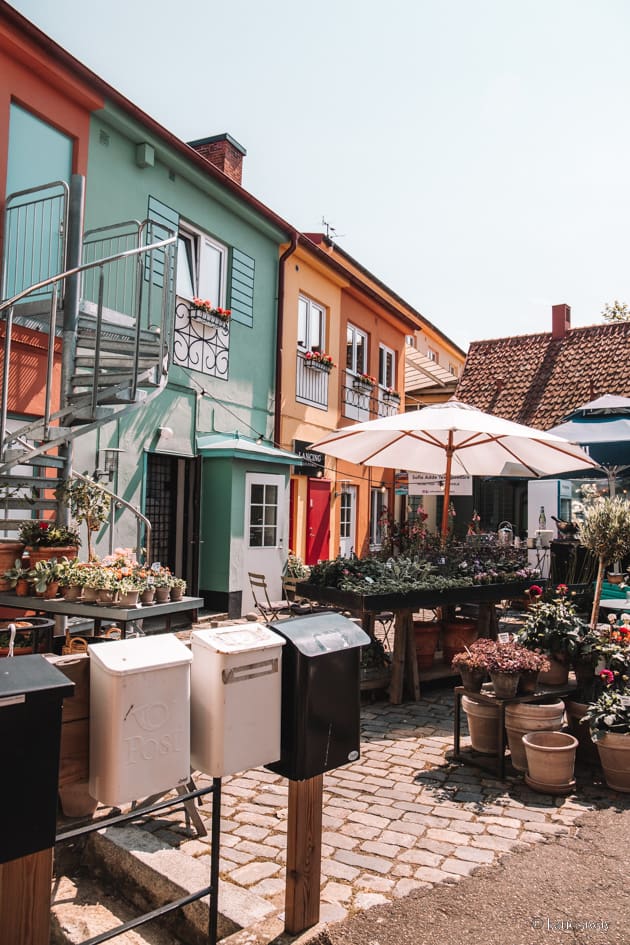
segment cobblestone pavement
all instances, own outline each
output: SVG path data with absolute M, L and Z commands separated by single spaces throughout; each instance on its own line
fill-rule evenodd
M 321 899 L 321 921 L 335 921 L 364 908 L 405 896 L 413 890 L 446 882 L 455 882 L 512 851 L 527 848 L 560 835 L 575 835 L 575 820 L 585 811 L 608 806 L 615 795 L 593 777 L 591 769 L 578 770 L 575 794 L 557 798 L 532 792 L 518 776 L 502 782 L 474 767 L 450 764 L 444 755 L 453 747 L 453 695 L 451 687 L 425 691 L 421 702 L 395 706 L 382 702 L 363 705 L 361 759 L 324 776 L 324 795 Z M 280 913 L 284 907 L 287 816 L 287 782 L 279 776 L 260 768 L 223 780 L 221 876 L 266 898 Z M 153 823 L 150 828 L 194 858 L 209 856 L 209 838 L 196 838 L 182 826 L 180 813 Z M 210 803 L 201 812 L 209 817 Z M 196 779 L 199 786 L 206 782 L 201 776 Z

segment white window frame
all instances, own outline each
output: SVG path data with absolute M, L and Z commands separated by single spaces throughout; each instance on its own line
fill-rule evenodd
M 406 344 L 414 348 L 416 347 L 416 340 L 415 335 L 406 335 L 405 338 Z
M 385 389 L 391 388 L 396 390 L 396 351 L 383 344 L 379 344 L 379 385 Z M 391 358 L 391 378 L 388 382 L 388 375 L 387 362 Z
M 226 302 L 228 253 L 228 247 L 207 234 L 189 225 L 180 225 L 178 237 L 178 246 L 177 269 L 179 274 L 181 246 L 183 240 L 187 245 L 190 253 L 186 255 L 192 288 L 192 295 L 183 289 L 180 281 L 176 287 L 176 293 L 179 297 L 190 301 L 194 297 L 207 298 L 214 307 L 224 307 Z M 208 290 L 207 284 L 204 280 L 204 274 L 207 278 L 207 268 L 206 255 L 209 251 L 219 253 L 219 264 L 217 274 L 219 285 L 216 298 L 211 297 L 214 293 Z
M 370 497 L 370 547 L 376 549 L 380 549 L 382 542 L 382 527 L 380 523 L 380 518 L 384 512 L 388 511 L 388 494 L 382 492 L 380 487 L 372 487 Z
M 439 363 L 439 359 L 438 352 L 430 347 L 427 347 L 427 358 L 431 361 L 435 363 Z
M 350 323 L 347 323 L 346 330 L 346 370 L 356 375 L 368 373 L 368 366 L 369 362 L 368 353 L 368 334 Z M 358 341 L 363 338 L 364 363 L 361 366 L 358 362 L 359 346 Z M 348 353 L 351 349 L 351 357 L 348 359 Z
M 323 306 L 301 293 L 298 297 L 298 334 L 297 343 L 298 349 L 303 351 L 314 350 L 325 351 L 326 337 L 326 311 Z M 316 320 L 319 325 L 319 340 L 317 340 L 316 334 L 313 330 L 313 325 Z M 304 317 L 301 316 L 304 310 Z M 304 309 L 300 308 L 303 304 Z M 300 335 L 304 335 L 303 339 Z

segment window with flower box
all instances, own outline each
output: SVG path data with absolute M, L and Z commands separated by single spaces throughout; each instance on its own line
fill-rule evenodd
M 346 380 L 343 394 L 344 410 L 345 417 L 359 421 L 367 420 L 370 416 L 370 400 L 376 379 L 369 377 L 368 372 L 368 334 L 348 322 L 346 330 Z
M 328 409 L 329 374 L 333 367 L 332 358 L 325 352 L 326 326 L 326 313 L 324 307 L 306 296 L 301 294 L 298 298 L 298 328 L 296 378 L 296 400 L 326 410 Z

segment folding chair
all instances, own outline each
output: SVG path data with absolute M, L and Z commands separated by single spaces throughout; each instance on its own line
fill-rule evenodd
M 309 600 L 301 596 L 298 591 L 298 584 L 300 583 L 296 578 L 288 577 L 284 577 L 282 582 L 284 595 L 286 599 L 286 603 L 292 614 L 299 615 L 313 612 L 313 603 Z
M 286 600 L 276 601 L 271 601 L 268 592 L 266 578 L 264 574 L 249 572 L 250 585 L 256 608 L 267 624 L 277 618 L 282 612 L 287 613 L 290 609 L 290 605 Z

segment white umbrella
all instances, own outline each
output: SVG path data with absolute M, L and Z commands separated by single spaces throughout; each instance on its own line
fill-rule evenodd
M 352 425 L 331 433 L 313 445 L 313 449 L 356 464 L 418 471 L 445 476 L 444 501 L 442 520 L 442 539 L 446 538 L 451 475 L 497 476 L 518 474 L 528 477 L 538 477 L 597 467 L 597 463 L 580 448 L 563 438 L 488 414 L 461 402 L 451 400 L 444 403 L 425 407 L 419 410 Z

